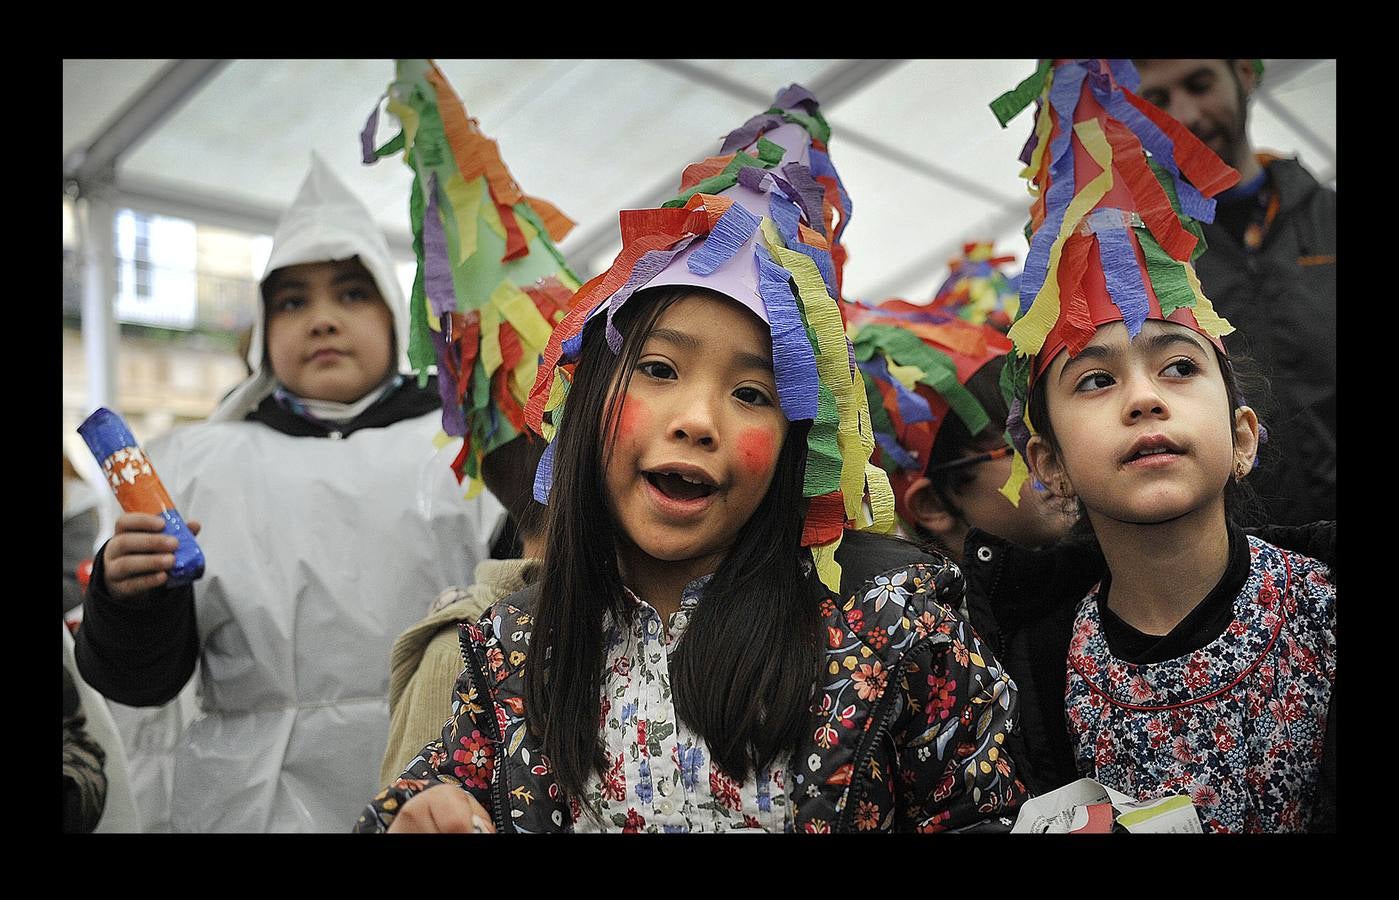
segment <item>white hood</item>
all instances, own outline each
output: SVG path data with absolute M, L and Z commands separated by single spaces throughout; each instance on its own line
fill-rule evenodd
M 258 313 L 255 317 L 247 358 L 253 374 L 235 388 L 210 416 L 209 421 L 240 421 L 276 388 L 275 380 L 264 359 L 265 314 L 260 288 L 269 275 L 280 268 L 305 263 L 336 261 L 358 256 L 372 276 L 392 313 L 395 325 L 396 352 L 400 371 L 407 371 L 408 312 L 386 241 L 367 208 L 332 171 L 322 157 L 313 150 L 310 169 L 295 198 L 278 223 L 267 265 L 259 283 Z

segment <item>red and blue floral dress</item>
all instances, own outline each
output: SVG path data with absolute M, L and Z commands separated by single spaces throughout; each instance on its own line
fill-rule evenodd
M 1328 566 L 1249 536 L 1250 572 L 1234 602 L 1234 619 L 1214 641 L 1180 658 L 1138 665 L 1115 658 L 1108 648 L 1096 589 L 1080 602 L 1069 647 L 1065 712 L 1079 772 L 1142 800 L 1174 794 L 1190 795 L 1205 830 L 1215 832 L 1282 832 L 1306 830 L 1312 816 L 1336 671 L 1336 590 Z

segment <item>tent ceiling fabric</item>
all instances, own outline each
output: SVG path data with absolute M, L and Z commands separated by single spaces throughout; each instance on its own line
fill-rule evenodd
M 815 91 L 832 126 L 832 156 L 854 200 L 845 287 L 851 297 L 878 301 L 894 295 L 925 301 L 945 276 L 947 262 L 964 241 L 990 237 L 1023 260 L 1025 245 L 1020 233 L 1029 205 L 1016 158 L 1032 124 L 1027 112 L 1002 130 L 987 107 L 991 100 L 1033 71 L 1035 60 L 521 60 L 437 60 L 482 130 L 498 141 L 504 158 L 525 192 L 551 200 L 579 224 L 560 246 L 583 276 L 604 269 L 621 245 L 615 228 L 618 209 L 656 203 L 656 192 L 676 186 L 683 165 L 715 152 L 723 135 L 756 112 L 777 89 L 796 80 Z M 410 260 L 407 202 L 412 177 L 399 159 L 391 157 L 367 167 L 360 162 L 359 131 L 394 73 L 391 60 L 239 60 L 224 64 L 117 159 L 113 189 L 117 202 L 143 203 L 152 210 L 268 233 L 304 175 L 312 148 L 317 149 L 375 213 L 401 260 Z M 1324 181 L 1335 182 L 1335 60 L 1268 60 L 1263 87 L 1252 106 L 1250 131 L 1257 147 L 1297 154 Z M 111 127 L 113 117 L 167 67 L 171 60 L 64 60 L 63 148 L 65 159 Z M 391 138 L 397 125 L 384 113 L 375 143 Z

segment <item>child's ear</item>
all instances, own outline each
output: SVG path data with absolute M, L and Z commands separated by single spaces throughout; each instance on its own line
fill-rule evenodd
M 1242 406 L 1235 410 L 1233 438 L 1234 448 L 1234 473 L 1236 480 L 1244 477 L 1252 470 L 1259 446 L 1260 427 L 1256 413 L 1249 407 Z
M 932 487 L 931 480 L 926 477 L 921 477 L 910 485 L 905 492 L 904 499 L 906 507 L 913 515 L 916 523 L 944 541 L 954 535 L 961 525 L 956 515 L 948 509 Z
M 1057 453 L 1041 436 L 1035 435 L 1030 438 L 1027 448 L 1027 463 L 1033 477 L 1045 486 L 1053 496 L 1063 499 L 1072 499 L 1075 495 L 1071 483 Z
M 1253 59 L 1234 59 L 1233 65 L 1235 74 L 1244 92 L 1246 98 L 1252 96 L 1257 86 L 1257 73 L 1253 66 Z

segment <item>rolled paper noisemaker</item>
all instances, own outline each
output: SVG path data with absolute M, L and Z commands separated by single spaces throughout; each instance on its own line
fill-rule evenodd
M 165 521 L 164 533 L 176 538 L 179 542 L 166 586 L 173 587 L 190 583 L 202 576 L 205 566 L 203 553 L 152 466 L 122 418 L 104 407 L 99 407 L 79 426 L 78 431 L 99 464 L 124 511 L 160 515 Z

